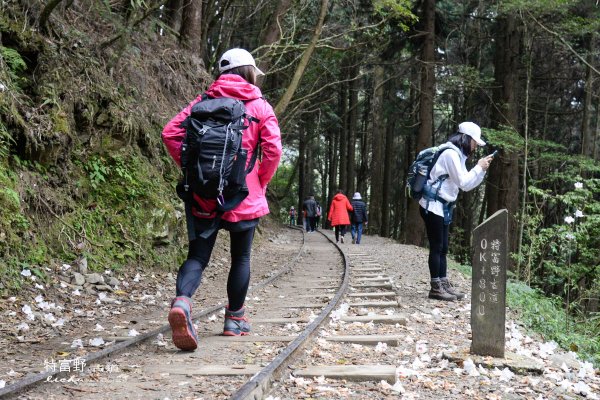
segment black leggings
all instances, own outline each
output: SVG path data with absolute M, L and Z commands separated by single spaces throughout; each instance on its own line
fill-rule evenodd
M 255 228 L 239 232 L 230 232 L 231 265 L 227 283 L 227 292 L 230 310 L 236 311 L 242 308 L 248 290 L 250 278 L 250 263 L 251 249 Z M 186 296 L 191 298 L 200 285 L 203 272 L 209 261 L 218 233 L 218 229 L 209 238 L 205 239 L 199 237 L 189 242 L 188 258 L 179 269 L 176 285 L 176 296 Z
M 438 278 L 443 278 L 447 276 L 447 261 L 446 257 L 448 252 L 449 232 L 449 225 L 444 225 L 444 218 L 430 211 L 426 212 L 424 208 L 420 206 L 420 214 L 425 223 L 428 240 L 430 248 L 428 262 L 431 279 Z
M 347 227 L 346 225 L 338 225 L 334 227 L 336 242 L 339 241 L 339 238 L 340 234 L 343 238 L 345 236 Z

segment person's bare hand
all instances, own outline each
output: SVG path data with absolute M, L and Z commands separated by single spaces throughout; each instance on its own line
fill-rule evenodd
M 482 170 L 486 171 L 489 167 L 493 158 L 494 157 L 490 155 L 483 158 L 482 158 L 478 161 L 478 165 L 482 168 Z

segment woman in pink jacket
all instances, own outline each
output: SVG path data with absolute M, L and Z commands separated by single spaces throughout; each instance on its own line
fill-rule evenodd
M 353 211 L 353 208 L 347 197 L 344 194 L 342 190 L 338 190 L 331 203 L 328 215 L 328 219 L 335 230 L 336 244 L 341 238 L 341 242 L 344 243 L 344 238 L 348 224 L 350 226 L 350 221 L 348 212 Z
M 189 246 L 187 259 L 179 269 L 176 285 L 176 296 L 172 303 L 168 318 L 172 329 L 174 343 L 179 349 L 191 351 L 197 349 L 197 336 L 191 319 L 192 305 L 191 298 L 200 285 L 203 270 L 207 266 L 220 228 L 230 231 L 231 264 L 227 285 L 228 305 L 225 311 L 224 335 L 235 336 L 250 334 L 250 325 L 245 314 L 244 302 L 250 281 L 250 263 L 251 247 L 255 229 L 261 217 L 270 213 L 265 195 L 268 184 L 277 169 L 282 151 L 280 130 L 272 106 L 263 98 L 260 89 L 255 85 L 256 77 L 264 74 L 257 67 L 251 54 L 244 49 L 234 48 L 224 53 L 219 62 L 220 75 L 205 93 L 212 98 L 229 97 L 244 101 L 247 113 L 260 121 L 252 124 L 244 131 L 242 146 L 248 150 L 248 163 L 260 143 L 262 158 L 245 178 L 250 193 L 236 208 L 223 214 L 217 229 L 205 239 L 199 236 L 209 228 L 215 216 L 216 200 L 193 197 L 202 210 L 186 205 Z M 165 126 L 162 133 L 163 142 L 174 161 L 180 166 L 181 146 L 186 133 L 180 124 L 190 115 L 192 106 L 201 100 L 203 96 L 198 96 Z

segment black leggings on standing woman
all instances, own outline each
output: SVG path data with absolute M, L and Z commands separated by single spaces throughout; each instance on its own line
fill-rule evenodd
M 431 279 L 447 277 L 447 262 L 446 258 L 448 251 L 448 243 L 449 225 L 444 225 L 444 218 L 430 211 L 428 212 L 422 207 L 420 207 L 420 214 L 425 223 L 428 240 L 430 248 L 428 262 L 431 278 Z
M 230 232 L 230 251 L 232 260 L 227 283 L 227 291 L 229 303 L 228 310 L 237 311 L 243 307 L 250 280 L 250 263 L 251 249 L 255 228 L 237 232 Z M 189 244 L 188 258 L 179 269 L 176 286 L 176 295 L 191 297 L 200 285 L 203 272 L 208 263 L 218 234 L 218 229 L 209 238 L 205 239 L 199 237 L 193 240 Z

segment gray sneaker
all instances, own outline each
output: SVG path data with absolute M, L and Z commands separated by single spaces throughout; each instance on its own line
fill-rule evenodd
M 243 307 L 239 310 L 234 312 L 226 308 L 225 311 L 225 317 L 223 333 L 224 336 L 242 336 L 249 335 L 251 330 L 251 326 L 246 316 L 245 318 L 245 308 Z
M 196 349 L 198 341 L 196 332 L 192 322 L 191 314 L 192 306 L 191 299 L 185 296 L 180 296 L 173 299 L 170 312 L 169 311 L 168 320 L 172 330 L 172 336 L 173 342 L 177 348 L 186 351 L 192 351 Z

